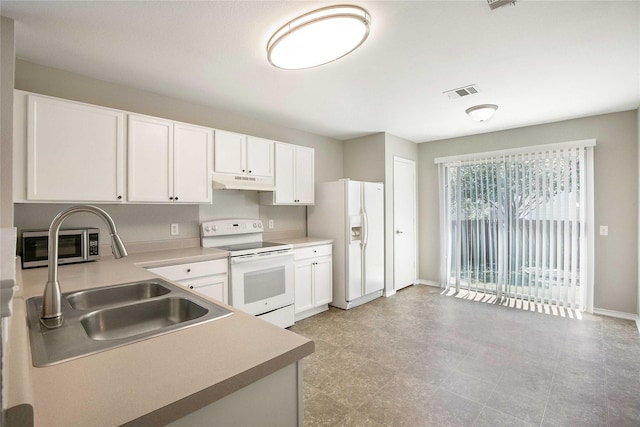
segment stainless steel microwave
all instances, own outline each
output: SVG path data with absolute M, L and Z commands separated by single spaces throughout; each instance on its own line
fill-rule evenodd
M 66 264 L 84 262 L 96 260 L 100 259 L 99 250 L 99 229 L 95 228 L 81 228 L 77 229 L 63 229 L 59 231 L 58 242 L 58 264 Z M 48 230 L 22 231 L 22 268 L 40 267 L 48 265 Z

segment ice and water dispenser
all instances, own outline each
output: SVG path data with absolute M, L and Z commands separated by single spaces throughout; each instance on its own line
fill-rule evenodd
M 350 224 L 350 243 L 362 243 L 362 216 L 360 215 L 349 216 Z

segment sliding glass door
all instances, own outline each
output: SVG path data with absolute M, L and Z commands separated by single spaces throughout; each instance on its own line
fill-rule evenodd
M 486 153 L 482 155 L 440 159 L 442 235 L 442 281 L 444 286 L 483 296 L 491 295 L 498 299 L 513 298 L 538 303 L 548 303 L 576 309 L 585 309 L 589 268 L 587 264 L 589 249 L 588 231 L 591 172 L 591 147 L 583 144 L 567 144 L 554 150 L 544 146 L 509 152 Z

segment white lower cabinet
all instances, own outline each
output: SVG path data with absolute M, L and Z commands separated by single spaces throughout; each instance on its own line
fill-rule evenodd
M 150 268 L 148 270 L 153 273 L 178 283 L 197 293 L 224 303 L 228 305 L 228 259 L 223 259 L 182 264 L 162 267 Z
M 328 310 L 328 304 L 332 299 L 332 248 L 331 244 L 320 245 L 294 249 L 295 263 L 294 275 L 295 289 L 295 297 L 294 301 L 295 313 L 295 320 L 297 321 L 324 311 Z

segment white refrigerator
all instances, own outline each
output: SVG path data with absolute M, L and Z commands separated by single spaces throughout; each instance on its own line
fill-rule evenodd
M 368 302 L 382 295 L 384 284 L 384 203 L 383 184 L 342 179 L 338 181 L 316 184 L 315 205 L 307 207 L 307 231 L 309 236 L 333 238 L 333 299 L 331 305 L 344 309 L 348 309 Z

